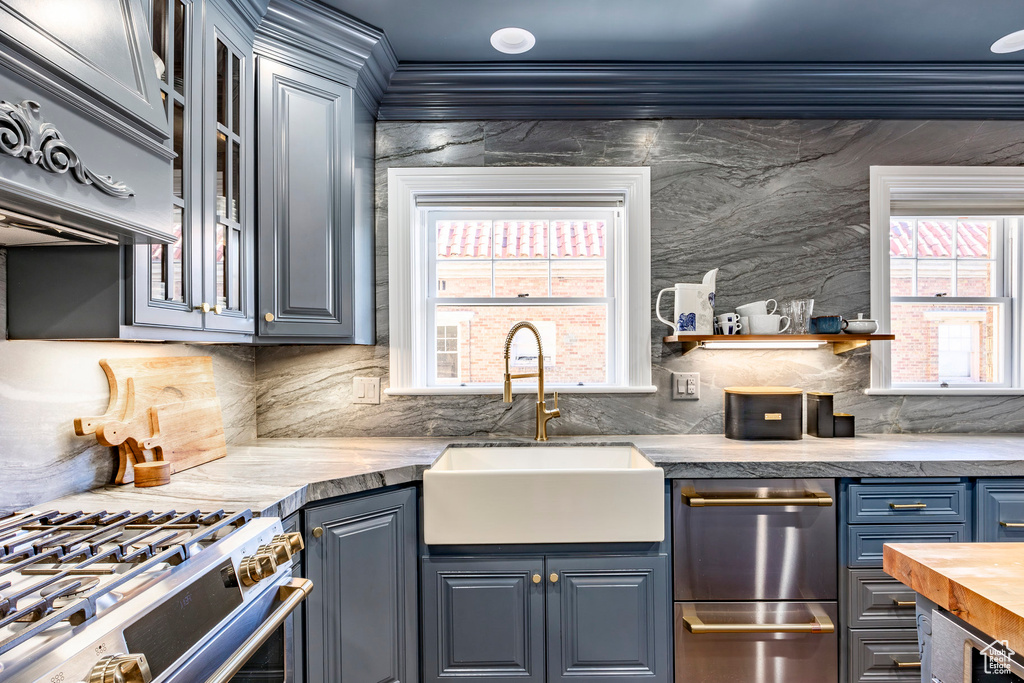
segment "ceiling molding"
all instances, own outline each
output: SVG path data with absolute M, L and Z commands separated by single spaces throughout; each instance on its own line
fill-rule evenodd
M 1024 70 L 1017 64 L 966 63 L 962 64 L 624 63 L 526 63 L 519 65 L 489 64 L 402 64 L 392 76 L 378 111 L 378 120 L 704 118 L 872 118 L 901 119 L 1024 119 Z
M 350 16 L 332 9 L 312 0 L 272 0 L 256 35 L 255 52 L 297 68 L 330 78 L 353 88 L 366 106 L 375 114 L 392 74 L 398 67 L 398 61 L 383 32 Z

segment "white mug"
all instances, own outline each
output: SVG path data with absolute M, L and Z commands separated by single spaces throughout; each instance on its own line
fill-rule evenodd
M 727 313 L 718 315 L 715 319 L 720 330 L 720 334 L 727 335 L 731 335 L 738 334 L 743 327 L 738 317 L 735 313 Z
M 743 335 L 747 335 L 751 334 L 749 326 L 749 316 L 739 316 L 740 329 L 739 334 Z
M 790 320 L 789 316 L 783 316 L 770 314 L 768 315 L 753 315 L 749 316 L 749 333 L 753 335 L 777 335 L 789 328 Z M 781 320 L 785 319 L 785 325 L 780 328 Z
M 770 315 L 776 313 L 778 305 L 775 299 L 769 299 L 768 300 L 749 303 L 736 307 L 736 311 L 739 316 Z M 767 310 L 769 302 L 771 305 L 771 310 Z

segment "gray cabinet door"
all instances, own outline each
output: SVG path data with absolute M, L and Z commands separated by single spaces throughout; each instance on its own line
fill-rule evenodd
M 1024 479 L 991 479 L 978 481 L 976 492 L 977 507 L 976 528 L 976 541 L 990 542 L 1001 541 L 1024 541 Z
M 543 557 L 425 557 L 422 564 L 423 620 L 423 682 L 433 683 L 458 677 L 489 682 L 545 682 L 544 623 L 544 596 L 545 586 Z
M 623 681 L 670 682 L 672 678 L 670 651 L 672 640 L 670 621 L 672 601 L 669 589 L 668 556 L 642 557 L 547 557 L 547 575 L 548 683 L 559 681 L 582 683 L 616 680 Z
M 314 589 L 306 603 L 306 680 L 312 683 L 366 682 L 371 683 L 414 683 L 418 682 L 416 567 L 417 530 L 415 489 L 409 488 L 311 509 L 306 514 L 306 537 L 308 545 L 303 558 L 306 576 L 314 582 Z
M 353 333 L 353 240 L 354 218 L 353 195 L 353 89 L 329 80 L 260 56 L 258 64 L 259 172 L 259 333 L 261 337 L 350 337 Z
M 204 330 L 255 334 L 255 264 L 254 141 L 253 36 L 242 32 L 231 15 L 236 11 L 226 4 L 208 0 L 205 4 L 205 26 L 203 52 L 202 150 L 203 184 L 201 265 L 203 274 L 203 302 L 210 309 L 204 313 Z

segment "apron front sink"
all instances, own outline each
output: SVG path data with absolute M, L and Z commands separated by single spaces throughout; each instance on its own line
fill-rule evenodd
M 633 446 L 524 446 L 520 447 L 448 447 L 423 476 L 424 532 L 426 544 L 513 544 L 621 542 L 661 542 L 665 537 L 664 473 Z

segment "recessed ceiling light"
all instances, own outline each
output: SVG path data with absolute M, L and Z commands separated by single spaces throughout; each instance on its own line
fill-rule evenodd
M 990 48 L 993 53 L 1001 54 L 1014 52 L 1024 50 L 1024 29 L 1007 35 L 994 42 Z
M 524 29 L 515 27 L 508 27 L 497 30 L 493 33 L 490 39 L 491 45 L 500 52 L 508 54 L 519 54 L 524 53 L 534 47 L 536 40 L 534 35 L 530 32 Z

